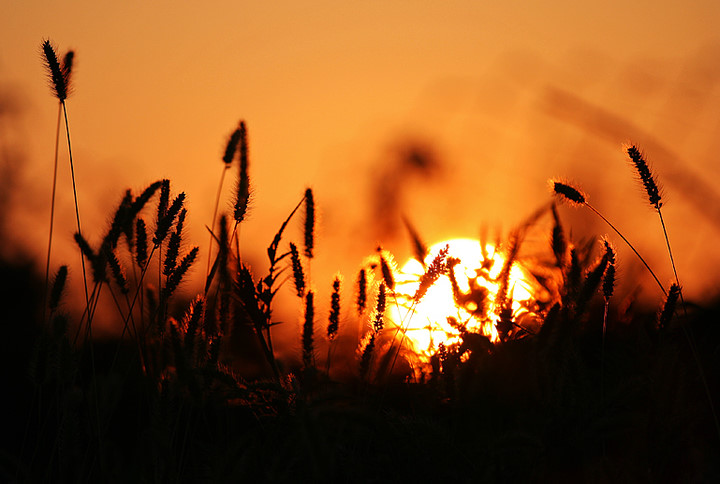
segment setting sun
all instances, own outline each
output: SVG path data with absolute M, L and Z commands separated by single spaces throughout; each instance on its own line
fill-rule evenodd
M 453 239 L 432 245 L 424 262 L 428 266 L 441 250 L 447 249 L 447 258 L 451 262 L 447 273 L 438 278 L 419 302 L 413 302 L 413 296 L 418 289 L 421 277 L 425 271 L 422 264 L 415 259 L 409 260 L 401 269 L 397 287 L 398 303 L 392 310 L 392 319 L 399 326 L 406 329 L 406 336 L 415 351 L 424 359 L 429 358 L 437 350 L 440 342 L 447 346 L 459 343 L 462 331 L 482 333 L 495 343 L 499 337 L 496 325 L 499 319 L 495 298 L 501 285 L 500 276 L 507 257 L 498 249 L 490 244 L 482 245 L 479 241 L 470 239 Z M 512 312 L 514 320 L 521 315 L 530 313 L 535 299 L 533 286 L 527 272 L 516 261 L 510 268 L 508 295 L 512 300 Z

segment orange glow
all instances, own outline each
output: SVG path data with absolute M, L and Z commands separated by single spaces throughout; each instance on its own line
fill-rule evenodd
M 452 239 L 432 246 L 425 261 L 428 266 L 444 247 L 448 247 L 448 257 L 458 259 L 452 270 L 459 290 L 459 298 L 454 295 L 451 279 L 447 274 L 439 277 L 419 302 L 413 304 L 412 299 L 419 286 L 419 281 L 424 272 L 423 266 L 415 259 L 410 260 L 401 268 L 396 289 L 398 304 L 393 307 L 391 315 L 395 324 L 407 329 L 405 342 L 425 361 L 436 352 L 440 343 L 449 346 L 460 342 L 461 329 L 483 334 L 495 343 L 499 339 L 496 324 L 499 318 L 496 313 L 495 296 L 500 287 L 499 277 L 506 257 L 490 243 L 483 248 L 479 241 L 470 239 Z M 534 290 L 526 271 L 516 262 L 512 266 L 509 279 L 508 296 L 512 298 L 513 319 L 529 311 L 534 301 Z

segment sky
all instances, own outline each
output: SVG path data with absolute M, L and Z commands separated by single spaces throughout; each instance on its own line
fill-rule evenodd
M 57 103 L 50 93 L 39 52 L 40 43 L 49 37 L 61 52 L 75 49 L 74 90 L 67 103 L 83 225 L 90 242 L 99 240 L 126 188 L 140 190 L 156 179 L 170 178 L 174 192 L 187 192 L 189 213 L 188 239 L 205 249 L 225 142 L 242 118 L 248 125 L 253 199 L 251 216 L 242 233 L 247 258 L 262 272 L 264 249 L 307 187 L 313 188 L 319 212 L 317 255 L 312 276 L 320 294 L 329 294 L 333 273 L 340 271 L 351 281 L 363 258 L 381 244 L 403 262 L 412 252 L 400 216 L 408 217 L 430 245 L 450 237 L 477 237 L 480 233 L 505 234 L 550 199 L 547 180 L 557 176 L 583 187 L 594 205 L 617 224 L 667 282 L 672 275 L 657 217 L 647 204 L 623 153 L 623 143 L 637 143 L 645 152 L 665 189 L 664 215 L 686 293 L 699 299 L 718 292 L 719 179 L 720 75 L 720 4 L 713 0 L 681 1 L 371 1 L 358 3 L 286 1 L 139 2 L 5 0 L 0 21 L 0 145 L 4 149 L 0 175 L 4 253 L 29 252 L 44 266 Z M 74 216 L 65 159 L 61 158 L 55 267 L 71 256 Z M 563 207 L 561 213 L 575 238 L 611 233 L 588 212 Z M 645 278 L 640 264 L 618 239 L 620 274 L 630 286 Z M 538 243 L 546 243 L 549 220 L 533 235 Z M 287 234 L 299 241 L 300 224 L 293 224 Z M 231 179 L 223 198 L 231 198 Z

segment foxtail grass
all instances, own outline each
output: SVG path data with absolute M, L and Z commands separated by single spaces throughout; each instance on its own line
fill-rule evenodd
M 387 289 L 384 281 L 379 283 L 375 304 L 370 331 L 365 336 L 360 346 L 360 355 L 359 372 L 362 380 L 366 380 L 371 366 L 377 338 L 383 329 L 385 321 L 385 313 L 387 305 Z
M 601 353 L 601 363 L 602 367 L 601 374 L 601 382 L 604 374 L 604 364 L 605 342 L 607 330 L 607 326 L 610 301 L 613 296 L 616 282 L 616 253 L 612 245 L 607 239 L 603 241 L 605 247 L 607 260 L 607 266 L 603 277 L 602 290 L 604 301 Z
M 314 318 L 315 314 L 314 303 L 314 295 L 313 291 L 308 291 L 305 296 L 305 304 L 304 319 L 302 337 L 302 351 L 303 363 L 305 370 L 315 366 L 314 343 Z
M 587 201 L 587 197 L 579 190 L 571 185 L 554 180 L 551 180 L 551 185 L 555 194 L 559 196 L 562 200 L 566 201 L 575 206 L 583 206 L 589 209 L 600 218 L 625 242 L 647 269 L 663 293 L 667 294 L 663 285 L 645 260 L 628 240 L 612 223 Z
M 601 352 L 600 387 L 600 401 L 604 406 L 605 396 L 605 352 L 607 328 L 610 301 L 614 292 L 616 281 L 616 271 L 615 267 L 616 261 L 616 254 L 612 244 L 607 240 L 603 240 L 607 261 L 607 265 L 603 277 L 602 290 L 604 301 L 604 306 L 602 330 Z M 603 452 L 605 449 L 605 441 L 603 438 Z
M 82 233 L 75 175 L 67 110 L 66 100 L 71 90 L 72 72 L 74 57 L 74 52 L 70 51 L 65 55 L 62 64 L 58 59 L 56 49 L 47 38 L 41 46 L 44 63 L 50 82 L 50 86 L 54 96 L 58 99 L 58 117 L 56 125 L 55 150 L 52 187 L 51 194 L 50 225 L 49 230 L 45 280 L 45 298 L 47 294 L 50 263 L 51 259 L 57 179 L 61 112 L 64 116 L 65 126 L 74 201 L 76 220 L 76 228 L 78 233 Z M 90 306 L 84 257 L 81 252 L 81 261 L 86 307 L 89 311 Z
M 361 268 L 358 274 L 357 279 L 357 290 L 356 305 L 357 313 L 360 317 L 365 311 L 367 303 L 367 287 L 368 283 L 367 276 L 367 272 L 365 268 Z
M 668 293 L 663 312 L 660 321 L 661 328 L 667 324 L 664 320 L 670 321 L 665 309 L 674 309 L 678 296 L 683 309 L 683 313 L 687 316 L 687 312 L 673 254 L 661 208 L 663 204 L 660 190 L 656 177 L 652 172 L 644 156 L 636 146 L 632 145 L 626 149 L 631 163 L 634 167 L 647 195 L 648 201 L 658 214 L 660 221 L 675 281 L 672 287 L 677 294 Z M 712 397 L 696 347 L 695 341 L 690 328 L 684 323 L 682 329 L 695 360 L 709 403 L 718 435 L 720 438 L 720 424 Z
M 339 274 L 335 276 L 332 286 L 330 309 L 328 317 L 327 333 L 328 345 L 328 352 L 326 366 L 326 372 L 329 378 L 331 364 L 332 348 L 339 329 L 340 314 L 341 310 L 340 301 L 340 295 L 342 279 Z
M 662 308 L 657 317 L 657 326 L 660 331 L 667 331 L 677 308 L 678 300 L 681 292 L 680 287 L 676 284 L 672 284 L 663 304 Z
M 447 243 L 433 259 L 421 277 L 418 287 L 412 299 L 414 303 L 419 303 L 426 294 L 428 290 L 438 279 L 440 277 L 448 272 L 448 258 L 449 246 Z
M 305 203 L 304 232 L 304 251 L 305 255 L 308 259 L 312 259 L 314 257 L 315 237 L 315 206 L 314 197 L 312 189 L 307 188 L 305 192 Z
M 51 314 L 58 308 L 66 283 L 68 275 L 68 268 L 66 265 L 62 265 L 58 270 L 54 278 L 49 300 L 49 309 L 51 310 Z
M 212 256 L 212 249 L 214 238 L 212 232 L 214 231 L 218 213 L 219 205 L 225 178 L 227 171 L 231 168 L 237 152 L 242 137 L 245 136 L 244 129 L 244 122 L 241 121 L 237 129 L 235 129 L 228 139 L 222 159 L 223 165 L 216 195 L 215 203 L 211 220 L 210 229 L 211 233 L 208 247 L 208 259 L 206 273 L 206 278 L 210 271 Z
M 427 246 L 407 217 L 403 216 L 402 220 L 405 227 L 411 240 L 411 244 L 413 249 L 413 256 L 424 268 L 426 263 L 425 260 L 428 254 L 428 250 Z
M 240 158 L 239 169 L 234 206 L 234 216 L 236 223 L 240 223 L 246 218 L 248 211 L 251 193 L 250 192 L 249 161 L 247 131 L 244 121 L 241 121 L 240 126 L 239 155 Z
M 390 346 L 387 351 L 387 356 L 390 362 L 387 372 L 392 373 L 404 341 L 405 336 L 416 307 L 427 293 L 428 289 L 444 274 L 450 274 L 453 281 L 452 273 L 453 259 L 448 257 L 449 245 L 447 245 L 438 252 L 429 265 L 425 265 L 425 271 L 420 279 L 418 287 L 411 300 L 411 304 L 402 320 L 398 324 L 392 338 Z M 383 275 L 383 280 L 386 280 L 385 272 L 387 271 L 393 274 L 389 264 L 385 265 L 381 264 Z M 401 333 L 400 339 L 397 349 L 394 354 L 392 352 L 398 333 Z M 457 285 L 455 280 L 454 290 Z M 385 259 L 381 257 L 381 262 Z M 390 279 L 394 284 L 394 279 Z M 397 297 L 395 301 L 397 306 Z
M 382 278 L 384 283 L 391 292 L 395 289 L 395 264 L 393 259 L 389 252 L 384 250 L 380 246 L 377 249 L 380 265 Z
M 302 299 L 305 295 L 305 276 L 299 252 L 296 245 L 294 243 L 290 243 L 290 252 L 294 286 L 298 297 Z
M 647 195 L 648 201 L 658 214 L 662 228 L 676 284 L 681 287 L 671 246 L 661 208 L 663 205 L 660 188 L 659 188 L 656 176 L 652 173 L 648 164 L 643 155 L 637 147 L 633 145 L 627 148 L 627 152 L 631 162 L 637 172 L 638 178 L 641 181 Z M 684 308 L 684 304 L 681 290 L 680 297 Z

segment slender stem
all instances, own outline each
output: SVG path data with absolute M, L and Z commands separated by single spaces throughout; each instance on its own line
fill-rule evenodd
M 720 436 L 720 421 L 718 418 L 714 403 L 703 368 L 702 364 L 700 360 L 692 333 L 686 324 L 681 324 L 683 332 L 687 340 L 694 358 L 708 401 L 718 436 Z M 676 283 L 680 291 L 679 294 L 683 311 L 687 322 L 687 311 L 683 295 L 682 288 L 680 284 L 665 223 L 660 209 L 657 210 L 661 223 Z
M 45 322 L 49 284 L 49 273 L 50 269 L 51 253 L 53 234 L 56 192 L 59 150 L 59 145 L 60 129 L 62 109 L 62 104 L 58 102 L 58 110 L 56 128 L 55 148 L 54 157 L 54 165 L 52 186 L 49 233 L 45 278 L 45 291 L 43 301 L 43 322 Z
M 143 287 L 143 281 L 148 269 L 150 263 L 158 246 L 154 246 L 146 262 L 144 267 L 141 272 L 139 282 L 128 311 L 128 315 L 124 321 L 124 329 L 126 329 L 129 322 L 130 315 L 132 315 L 133 310 L 139 296 L 142 291 Z M 153 321 L 151 320 L 146 327 L 143 328 L 143 337 L 144 337 Z
M 388 353 L 392 351 L 398 332 L 403 332 L 396 352 L 394 356 L 390 367 L 387 373 L 389 375 L 391 374 L 402 346 L 407 331 L 412 317 L 415 313 L 415 309 L 419 301 L 413 300 L 413 302 L 398 326 L 395 333 L 392 338 L 390 348 L 388 349 Z M 395 302 L 399 313 L 399 304 L 397 300 L 397 296 L 395 296 Z M 406 323 L 407 318 L 407 328 L 404 327 Z
M 63 99 L 61 102 L 63 110 L 65 122 L 67 140 L 73 190 L 77 229 L 78 233 L 82 236 L 80 220 L 79 209 L 73 159 L 71 146 L 71 142 L 66 103 Z M 80 252 L 86 303 L 89 309 L 90 301 L 88 292 L 87 277 L 85 265 L 85 258 L 81 250 Z M 90 324 L 90 320 L 88 320 L 88 325 Z
M 85 309 L 82 315 L 75 335 L 73 341 L 73 345 L 76 345 L 86 317 L 90 320 L 91 318 L 90 313 L 91 306 L 92 305 L 88 304 Z M 96 300 L 96 295 L 99 289 L 99 284 L 97 281 L 94 286 L 93 290 L 90 296 L 90 301 Z
M 212 257 L 212 247 L 214 238 L 212 231 L 215 230 L 215 224 L 217 216 L 222 189 L 224 182 L 225 175 L 229 166 L 226 165 L 223 170 L 221 175 L 217 192 L 216 197 L 210 229 L 211 231 L 208 252 L 208 262 L 206 272 L 206 279 L 209 274 L 211 265 Z
M 660 209 L 657 210 L 660 219 L 670 259 L 675 279 L 676 283 L 680 288 L 680 285 L 675 263 L 669 240 L 665 223 Z M 682 299 L 682 289 L 680 292 L 680 296 Z
M 656 282 L 662 291 L 664 295 L 668 295 L 664 287 L 650 267 L 643 257 L 641 256 L 635 248 L 626 238 L 615 226 L 590 204 L 586 202 L 585 205 L 599 217 L 622 238 L 622 239 L 631 249 L 644 265 L 653 277 Z

